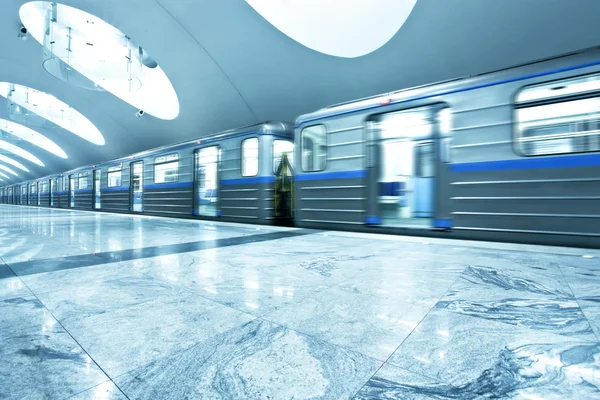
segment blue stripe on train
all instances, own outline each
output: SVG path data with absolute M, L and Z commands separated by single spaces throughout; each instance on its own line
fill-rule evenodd
M 299 174 L 295 177 L 295 181 L 302 181 L 323 180 L 363 178 L 366 177 L 366 170 L 352 170 L 350 171 L 322 172 Z
M 102 192 L 121 191 L 127 191 L 129 190 L 129 186 L 119 186 L 117 187 L 110 187 L 102 188 L 101 190 Z
M 223 185 L 234 185 L 244 184 L 267 183 L 271 183 L 275 182 L 275 176 L 260 176 L 258 177 L 249 177 L 234 179 L 221 180 L 220 183 Z
M 511 160 L 488 161 L 451 164 L 451 172 L 467 172 L 512 170 L 535 169 L 560 168 L 579 167 L 600 166 L 600 154 L 587 154 L 581 155 L 558 156 L 538 158 L 527 158 Z
M 179 188 L 192 187 L 194 183 L 190 182 L 175 182 L 171 183 L 163 183 L 151 184 L 145 185 L 144 189 L 166 189 Z

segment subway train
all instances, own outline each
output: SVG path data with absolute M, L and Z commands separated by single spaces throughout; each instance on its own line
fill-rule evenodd
M 282 215 L 289 215 L 298 227 L 585 247 L 600 247 L 600 47 L 488 73 L 403 90 L 327 107 L 298 117 L 295 124 L 269 122 L 148 151 L 112 161 L 2 188 L 2 203 L 180 217 L 217 219 L 222 221 L 275 224 Z M 291 188 L 280 183 L 282 163 L 289 163 Z M 288 197 L 277 197 L 281 190 L 289 192 Z

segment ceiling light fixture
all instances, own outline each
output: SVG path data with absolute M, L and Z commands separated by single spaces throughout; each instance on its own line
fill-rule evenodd
M 1 176 L 7 179 L 10 179 L 10 177 L 4 173 L 0 171 L 0 176 Z
M 164 72 L 149 55 L 128 36 L 103 20 L 79 9 L 49 1 L 32 1 L 21 6 L 19 13 L 24 26 L 28 28 L 31 36 L 43 45 L 44 66 L 48 72 L 62 80 L 73 84 L 95 90 L 104 89 L 136 108 L 161 119 L 170 120 L 176 118 L 179 113 L 179 102 L 175 90 Z
M 0 130 L 8 133 L 28 142 L 45 150 L 64 159 L 68 158 L 65 152 L 55 143 L 41 134 L 29 128 L 11 121 L 0 118 Z
M 360 57 L 375 51 L 383 46 L 394 37 L 406 21 L 417 3 L 417 0 L 380 0 L 376 2 L 361 0 L 245 0 L 251 7 L 276 28 L 292 39 L 309 48 L 328 55 L 349 58 Z
M 22 164 L 17 161 L 10 158 L 4 155 L 0 154 L 0 161 L 5 163 L 10 164 L 26 172 L 30 172 L 29 169 Z
M 2 140 L 0 140 L 0 148 L 10 152 L 31 162 L 43 167 L 45 166 L 43 162 L 35 156 L 29 152 L 22 149 L 12 144 Z
M 4 82 L 0 82 L 0 94 L 8 99 L 9 115 L 12 120 L 29 125 L 46 126 L 49 121 L 96 145 L 105 145 L 105 139 L 96 126 L 79 112 L 73 108 L 49 94 L 26 86 Z
M 0 169 L 1 169 L 13 175 L 18 177 L 18 174 L 13 170 L 1 164 L 0 165 Z

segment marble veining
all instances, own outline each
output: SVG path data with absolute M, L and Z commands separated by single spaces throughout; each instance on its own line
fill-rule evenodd
M 207 399 L 332 399 L 348 398 L 357 392 L 360 388 L 379 367 L 381 363 L 359 354 L 334 346 L 270 323 L 256 320 L 212 338 L 191 348 L 150 364 L 116 379 L 116 383 L 129 398 L 168 399 L 202 398 Z
M 493 365 L 483 370 L 473 379 L 460 384 L 443 383 L 396 368 L 388 364 L 375 375 L 356 396 L 357 399 L 390 399 L 394 398 L 427 399 L 479 399 L 483 398 L 564 399 L 600 399 L 600 343 L 566 343 L 561 345 L 551 344 L 524 345 L 514 348 L 503 348 L 497 356 Z
M 311 231 L 276 227 L 8 206 L 0 205 L 0 398 L 15 399 L 303 399 L 599 399 L 600 333 L 600 251 L 344 232 Z

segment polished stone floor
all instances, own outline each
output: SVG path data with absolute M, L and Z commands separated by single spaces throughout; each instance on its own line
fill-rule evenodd
M 600 251 L 331 232 L 43 209 L 2 205 L 0 209 L 0 399 L 488 399 L 600 399 Z

